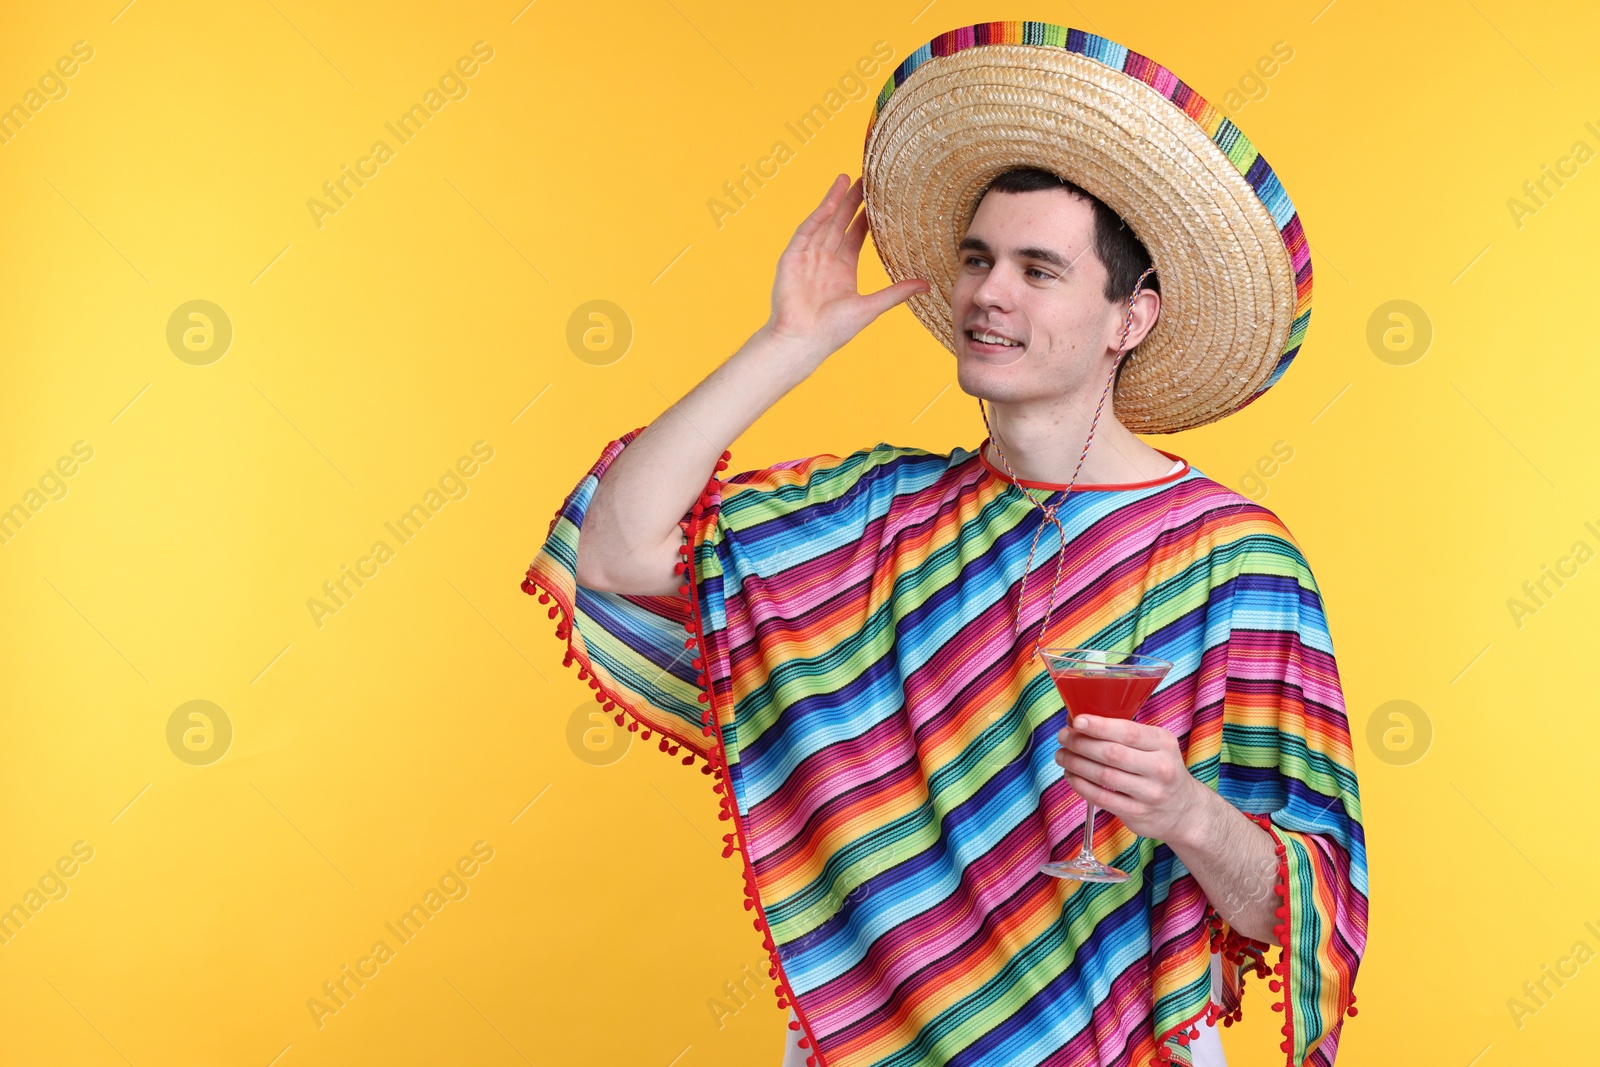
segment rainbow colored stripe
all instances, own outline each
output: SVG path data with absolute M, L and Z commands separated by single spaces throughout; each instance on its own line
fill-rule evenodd
M 913 51 L 895 70 L 879 92 L 864 137 L 868 142 L 880 112 L 898 87 L 926 62 L 971 48 L 1002 44 L 1056 47 L 1085 56 L 1150 86 L 1197 124 L 1238 171 L 1274 220 L 1292 263 L 1296 279 L 1296 306 L 1289 336 L 1268 379 L 1257 390 L 1226 414 L 1231 414 L 1249 405 L 1279 381 L 1300 349 L 1308 329 L 1312 294 L 1312 269 L 1310 251 L 1298 214 L 1274 170 L 1238 127 L 1174 73 L 1148 57 L 1092 33 L 1041 21 L 984 22 L 947 31 Z
M 684 521 L 680 596 L 626 596 L 576 587 L 573 562 L 587 504 L 604 471 L 640 430 L 610 442 L 558 511 L 522 587 L 548 605 L 572 662 L 616 721 L 711 776 L 729 830 L 724 855 L 743 854 L 748 903 L 772 960 L 779 1004 L 794 1006 L 814 1067 L 1186 1063 L 1199 1025 L 1238 1018 L 1245 973 L 1268 974 L 1267 945 L 1234 934 L 1169 848 L 1102 814 L 1096 841 L 1101 858 L 1135 874 L 1124 885 L 1067 884 L 1038 873 L 1038 863 L 1077 852 L 1085 809 L 1053 761 L 1065 711 L 1041 663 L 1029 661 L 1057 560 L 1054 527 L 1042 533 L 1016 637 L 1017 591 L 1040 513 L 975 450 L 941 455 L 883 444 L 842 457 L 826 455 L 711 480 Z M 1178 735 L 1190 771 L 1268 829 L 1280 851 L 1275 890 L 1283 899 L 1276 978 L 1286 982 L 1286 1062 L 1332 1064 L 1367 933 L 1367 858 L 1348 725 L 1321 595 L 1297 544 L 1271 512 L 1188 467 L 1150 483 L 1075 488 L 1057 513 L 1067 532 L 1067 556 L 1046 643 L 1124 649 L 1157 655 L 1176 664 L 1139 716 Z M 1213 998 L 1209 970 L 1213 950 L 1226 959 L 1224 988 Z

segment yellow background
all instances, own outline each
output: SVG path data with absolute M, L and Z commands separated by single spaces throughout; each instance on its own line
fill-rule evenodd
M 1597 13 L 1591 4 L 1433 3 L 1146 4 L 811 3 L 772 9 L 704 0 L 405 5 L 110 0 L 8 6 L 0 33 L 0 104 L 16 103 L 80 39 L 94 54 L 0 151 L 0 507 L 19 502 L 78 440 L 94 453 L 0 550 L 4 740 L 0 906 L 21 900 L 79 840 L 94 853 L 0 950 L 0 1062 L 7 1064 L 779 1064 L 786 1017 L 764 983 L 748 1006 L 719 1018 L 707 1003 L 764 961 L 706 779 L 640 742 L 618 759 L 569 744 L 569 722 L 590 693 L 562 663 L 552 622 L 517 585 L 557 506 L 608 440 L 652 420 L 764 321 L 776 254 L 837 172 L 857 173 L 870 99 L 853 100 L 720 229 L 706 205 L 882 39 L 899 59 L 940 31 L 986 19 L 1031 18 L 1087 28 L 1156 58 L 1219 104 L 1281 40 L 1294 52 L 1235 115 L 1284 178 L 1314 248 L 1315 300 L 1308 342 L 1282 383 L 1233 419 L 1155 442 L 1234 488 L 1282 441 L 1294 454 L 1254 491 L 1298 536 L 1324 589 L 1357 747 L 1372 869 L 1371 937 L 1341 1063 L 1542 1063 L 1588 1046 L 1600 999 L 1600 964 L 1586 963 L 1534 1013 L 1515 1019 L 1506 1002 L 1600 928 L 1591 798 L 1599 563 L 1587 562 L 1519 627 L 1506 601 L 1600 526 L 1589 254 L 1600 237 L 1600 164 L 1586 164 L 1520 225 L 1506 203 L 1600 125 Z M 733 445 L 733 470 L 885 442 L 944 451 L 982 438 L 975 403 L 953 386 L 953 362 L 901 307 L 866 331 Z M 494 58 L 320 228 L 306 205 L 480 39 Z M 307 1005 L 480 840 L 494 851 L 453 900 L 320 1028 Z M 480 440 L 494 451 L 452 500 L 320 628 L 306 606 Z M 576 358 L 565 337 L 572 310 L 600 298 L 621 306 L 634 328 L 627 354 L 603 367 Z M 224 308 L 235 334 L 223 358 L 192 366 L 166 345 L 168 316 L 196 298 Z M 1432 347 L 1406 366 L 1380 360 L 1367 341 L 1369 317 L 1389 300 L 1413 301 L 1433 325 Z M 168 718 L 191 699 L 220 706 L 234 733 L 220 761 L 191 766 L 167 745 Z M 1234 1065 L 1278 1064 L 1276 1020 L 1258 983 L 1227 1043 Z M 1428 750 L 1368 742 L 1368 720 L 1390 700 L 1412 701 L 1433 733 Z M 862 284 L 886 284 L 869 245 Z

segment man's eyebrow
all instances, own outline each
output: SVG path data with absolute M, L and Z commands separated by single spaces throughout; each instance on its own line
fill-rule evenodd
M 1013 254 L 1019 258 L 1036 260 L 1050 264 L 1067 273 L 1076 272 L 1075 264 L 1053 250 L 1031 246 L 1014 249 Z M 969 236 L 962 239 L 957 248 L 957 252 L 972 251 L 993 258 L 993 251 L 987 243 L 980 238 Z

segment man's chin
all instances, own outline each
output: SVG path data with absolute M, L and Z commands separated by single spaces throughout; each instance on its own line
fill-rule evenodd
M 967 394 L 993 402 L 1009 402 L 1028 398 L 1038 391 L 1018 364 L 998 366 L 975 358 L 957 355 L 957 385 Z

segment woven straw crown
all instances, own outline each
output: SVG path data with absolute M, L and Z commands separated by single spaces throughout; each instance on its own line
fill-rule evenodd
M 1164 67 L 1120 45 L 1082 31 L 1040 22 L 990 22 L 942 33 L 903 61 L 878 95 L 866 135 L 862 173 L 864 203 L 874 243 L 891 279 L 925 278 L 933 288 L 907 301 L 918 320 L 954 353 L 951 295 L 958 264 L 956 247 L 986 185 L 1007 170 L 1032 166 L 1057 174 L 1099 197 L 1132 228 L 1150 254 L 1160 280 L 1162 308 L 1155 326 L 1128 358 L 1114 392 L 1115 417 L 1130 430 L 1146 433 L 1174 432 L 1215 421 L 1249 404 L 1279 380 L 1299 350 L 1309 321 L 1312 285 L 1309 249 L 1297 213 L 1273 170 L 1234 124 Z

